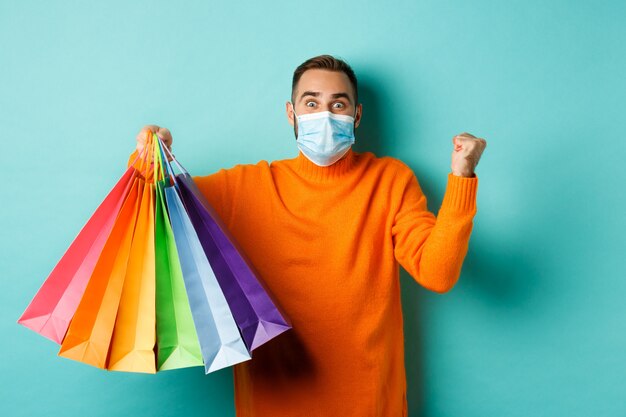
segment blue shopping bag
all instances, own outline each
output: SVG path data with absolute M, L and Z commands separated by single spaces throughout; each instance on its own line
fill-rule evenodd
M 166 201 L 183 275 L 190 306 L 203 357 L 206 374 L 251 359 L 251 356 L 243 340 L 229 306 L 206 256 L 188 215 L 178 194 L 177 185 L 165 187 Z

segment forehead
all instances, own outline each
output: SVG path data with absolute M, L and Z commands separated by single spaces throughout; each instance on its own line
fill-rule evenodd
M 340 71 L 333 71 L 321 69 L 310 69 L 303 73 L 296 87 L 296 97 L 299 98 L 300 94 L 305 91 L 318 91 L 323 95 L 328 95 L 341 92 L 349 92 L 354 98 L 354 94 L 351 83 L 346 74 Z

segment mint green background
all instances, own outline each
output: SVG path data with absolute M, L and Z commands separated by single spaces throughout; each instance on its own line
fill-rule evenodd
M 231 369 L 204 376 L 201 367 L 152 375 L 109 373 L 56 356 L 57 346 L 15 322 L 78 231 L 122 173 L 140 127 L 151 122 L 172 129 L 175 154 L 193 174 L 205 174 L 237 164 L 294 157 L 298 151 L 284 111 L 294 67 L 313 55 L 328 53 L 344 58 L 354 67 L 361 83 L 364 119 L 357 133 L 357 149 L 400 158 L 414 169 L 435 213 L 439 208 L 446 185 L 453 135 L 467 130 L 489 142 L 479 166 L 478 214 L 461 278 L 454 290 L 442 296 L 427 291 L 402 274 L 410 416 L 626 416 L 625 187 L 626 9 L 625 2 L 519 1 L 291 2 L 219 2 L 113 1 L 105 2 L 0 0 L 0 137 L 4 168 L 1 216 L 0 393 L 0 415 L 69 415 L 234 416 Z

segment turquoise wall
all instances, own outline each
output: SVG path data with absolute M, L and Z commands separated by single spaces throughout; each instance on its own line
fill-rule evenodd
M 204 376 L 201 367 L 148 375 L 106 372 L 56 356 L 57 346 L 15 322 L 77 232 L 122 173 L 140 127 L 154 122 L 172 130 L 176 155 L 193 174 L 205 174 L 237 164 L 294 157 L 298 152 L 284 109 L 294 68 L 310 56 L 330 52 L 352 64 L 361 83 L 364 120 L 357 131 L 357 149 L 400 158 L 413 168 L 435 213 L 440 206 L 449 170 L 453 136 L 466 130 L 489 141 L 479 168 L 478 210 L 468 253 L 458 285 L 444 296 L 426 291 L 404 273 L 402 279 L 410 415 L 431 417 L 562 416 L 626 416 L 625 200 L 626 3 L 569 1 L 332 1 L 298 2 L 34 1 L 0 0 L 0 139 L 4 164 L 0 253 L 1 304 L 0 415 L 67 415 L 234 416 L 231 369 Z

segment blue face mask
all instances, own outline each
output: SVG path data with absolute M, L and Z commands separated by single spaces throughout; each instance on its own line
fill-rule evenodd
M 355 141 L 354 130 L 354 123 L 356 115 L 355 110 L 355 116 L 335 114 L 329 111 L 324 111 L 306 114 L 298 116 L 295 112 L 295 107 L 293 107 L 297 122 L 297 137 L 296 141 L 298 147 L 306 157 L 318 166 L 328 166 L 333 164 L 344 156 Z

